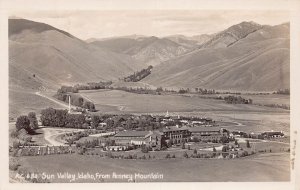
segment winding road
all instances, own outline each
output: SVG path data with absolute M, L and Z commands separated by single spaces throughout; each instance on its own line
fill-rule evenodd
M 42 128 L 44 135 L 44 139 L 50 143 L 47 145 L 57 146 L 61 146 L 65 145 L 63 140 L 60 139 L 59 135 L 61 135 L 67 133 L 74 132 L 83 131 L 83 129 L 79 129 L 63 128 Z

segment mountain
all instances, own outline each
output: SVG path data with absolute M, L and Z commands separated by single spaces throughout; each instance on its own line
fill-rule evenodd
M 139 37 L 139 36 L 135 38 L 129 37 L 131 38 L 123 37 L 110 39 L 97 41 L 94 41 L 90 43 L 98 47 L 119 53 L 127 54 L 128 55 L 138 62 L 148 65 L 156 66 L 162 62 L 183 54 L 192 50 L 190 47 L 186 47 L 166 38 L 160 38 L 152 36 L 150 37 Z
M 268 91 L 286 88 L 289 88 L 290 82 L 289 80 L 290 74 L 289 68 L 290 48 L 289 24 L 285 24 L 274 26 L 261 26 L 257 24 L 244 22 L 239 25 L 233 26 L 219 33 L 209 41 L 201 48 L 185 55 L 172 59 L 161 64 L 154 68 L 151 74 L 142 80 L 142 82 L 157 86 L 170 87 L 186 87 L 193 88 L 198 87 L 222 90 Z
M 46 24 L 23 19 L 9 19 L 9 71 L 10 87 L 24 88 L 29 89 L 37 89 L 43 87 L 56 89 L 59 85 L 66 84 L 83 83 L 92 81 L 115 80 L 121 77 L 127 76 L 132 73 L 145 67 L 145 65 L 138 63 L 130 56 L 102 49 L 83 41 L 66 32 Z
M 174 35 L 164 37 L 175 42 L 183 46 L 185 46 L 191 48 L 196 48 L 201 45 L 205 43 L 211 39 L 212 39 L 213 35 L 203 34 L 201 35 L 190 36 L 178 35 Z
M 204 48 L 216 48 L 227 47 L 231 45 L 250 34 L 264 27 L 254 22 L 243 22 L 236 25 L 234 25 L 223 31 L 218 33 L 212 38 L 203 44 L 202 45 L 201 47 Z

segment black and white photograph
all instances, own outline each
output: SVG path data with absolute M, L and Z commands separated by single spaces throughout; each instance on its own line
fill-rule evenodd
M 8 169 L 9 183 L 158 183 L 181 182 L 292 182 L 294 167 L 295 143 L 292 138 L 295 132 L 291 127 L 291 47 L 291 15 L 289 10 L 195 9 L 134 9 L 106 10 L 97 10 L 18 10 L 7 15 L 8 61 L 8 126 L 3 126 L 8 134 Z

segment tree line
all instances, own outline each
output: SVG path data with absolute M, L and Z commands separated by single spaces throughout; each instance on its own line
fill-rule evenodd
M 277 91 L 272 94 L 275 94 L 288 95 L 290 95 L 290 89 L 278 89 Z
M 83 114 L 69 114 L 67 110 L 63 110 L 51 108 L 47 108 L 42 110 L 40 119 L 43 126 L 59 127 L 76 128 L 87 128 L 89 127 L 85 117 Z
M 252 104 L 253 102 L 253 100 L 251 99 L 247 99 L 243 98 L 240 96 L 233 96 L 229 95 L 231 96 L 226 96 L 222 99 L 224 99 L 226 103 L 231 104 Z
M 89 101 L 85 99 L 79 95 L 74 93 L 74 89 L 73 87 L 69 87 L 63 86 L 57 92 L 57 93 L 54 97 L 64 102 L 69 103 L 69 98 L 70 96 L 70 101 L 71 105 L 72 105 L 86 109 L 87 109 L 90 111 L 96 111 L 94 103 Z
M 151 74 L 151 70 L 153 69 L 153 66 L 149 65 L 151 66 L 149 66 L 145 69 L 140 70 L 142 71 L 134 72 L 135 73 L 131 75 L 124 78 L 123 80 L 126 82 L 137 82 L 141 80 Z

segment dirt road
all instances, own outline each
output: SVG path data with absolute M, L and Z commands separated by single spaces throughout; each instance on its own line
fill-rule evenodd
M 47 96 L 43 94 L 40 93 L 42 92 L 35 92 L 35 94 L 39 96 L 47 99 L 62 106 L 66 108 L 68 108 L 68 104 L 66 103 L 64 103 L 60 101 L 55 99 L 55 98 Z M 71 108 L 75 108 L 75 107 L 71 105 Z
M 83 129 L 76 129 L 58 128 L 42 128 L 44 135 L 45 140 L 49 142 L 48 146 L 49 145 L 57 146 L 64 145 L 65 145 L 63 140 L 60 139 L 59 135 L 66 134 L 64 133 L 74 132 L 83 131 Z

